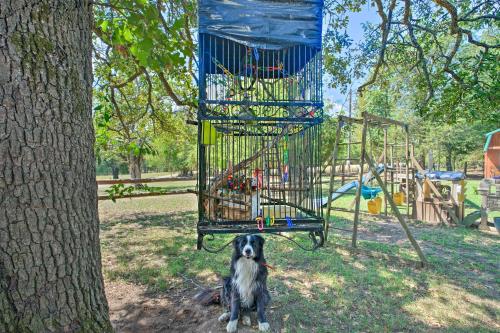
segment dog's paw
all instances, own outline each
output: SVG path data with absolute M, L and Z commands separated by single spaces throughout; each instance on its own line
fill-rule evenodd
M 251 320 L 250 316 L 246 315 L 242 317 L 242 324 L 246 326 L 251 326 Z
M 231 320 L 233 321 L 229 321 L 226 327 L 227 332 L 229 333 L 233 333 L 237 331 L 237 328 L 238 320 Z
M 230 313 L 228 312 L 224 312 L 218 319 L 219 322 L 223 322 L 228 320 L 230 316 Z
M 268 331 L 270 328 L 270 326 L 268 322 L 266 322 L 260 323 L 259 321 L 259 331 Z

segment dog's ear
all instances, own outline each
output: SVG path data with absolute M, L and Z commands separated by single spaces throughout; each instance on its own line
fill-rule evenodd
M 239 237 L 235 237 L 233 241 L 233 248 L 236 250 L 240 249 L 239 248 L 240 243 L 242 236 L 237 236 Z
M 257 235 L 255 236 L 258 243 L 261 248 L 263 248 L 264 242 L 265 244 L 265 239 L 261 236 L 259 235 Z

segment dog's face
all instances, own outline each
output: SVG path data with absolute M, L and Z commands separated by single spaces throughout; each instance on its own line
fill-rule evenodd
M 234 245 L 234 249 L 239 257 L 245 257 L 249 259 L 252 259 L 261 257 L 263 253 L 264 238 L 260 236 L 256 235 L 245 235 L 239 237 L 235 239 L 233 245 Z

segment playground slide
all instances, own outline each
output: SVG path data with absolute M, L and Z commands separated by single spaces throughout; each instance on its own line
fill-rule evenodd
M 347 183 L 333 192 L 331 198 L 332 196 L 332 201 L 333 201 L 345 194 L 352 189 L 357 187 L 358 185 L 358 181 L 354 181 Z M 365 183 L 372 180 L 374 177 L 371 172 L 369 172 L 363 176 L 363 183 Z M 326 206 L 328 201 L 328 196 L 321 198 L 320 205 L 322 206 Z M 384 165 L 379 165 L 376 170 L 378 174 L 382 173 L 384 170 Z

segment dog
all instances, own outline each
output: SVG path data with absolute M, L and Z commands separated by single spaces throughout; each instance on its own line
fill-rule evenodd
M 264 255 L 264 238 L 257 235 L 243 235 L 234 239 L 233 244 L 233 251 L 230 270 L 231 276 L 223 278 L 223 282 L 222 287 L 219 292 L 213 289 L 206 289 L 195 296 L 195 300 L 204 305 L 215 304 L 221 304 L 226 311 L 217 319 L 221 322 L 228 321 L 226 328 L 227 332 L 231 333 L 237 331 L 239 315 L 242 314 L 242 323 L 248 326 L 252 325 L 249 313 L 256 310 L 257 315 L 259 331 L 268 331 L 270 327 L 265 314 L 265 309 L 271 299 L 267 287 L 267 279 L 268 273 L 266 261 Z

